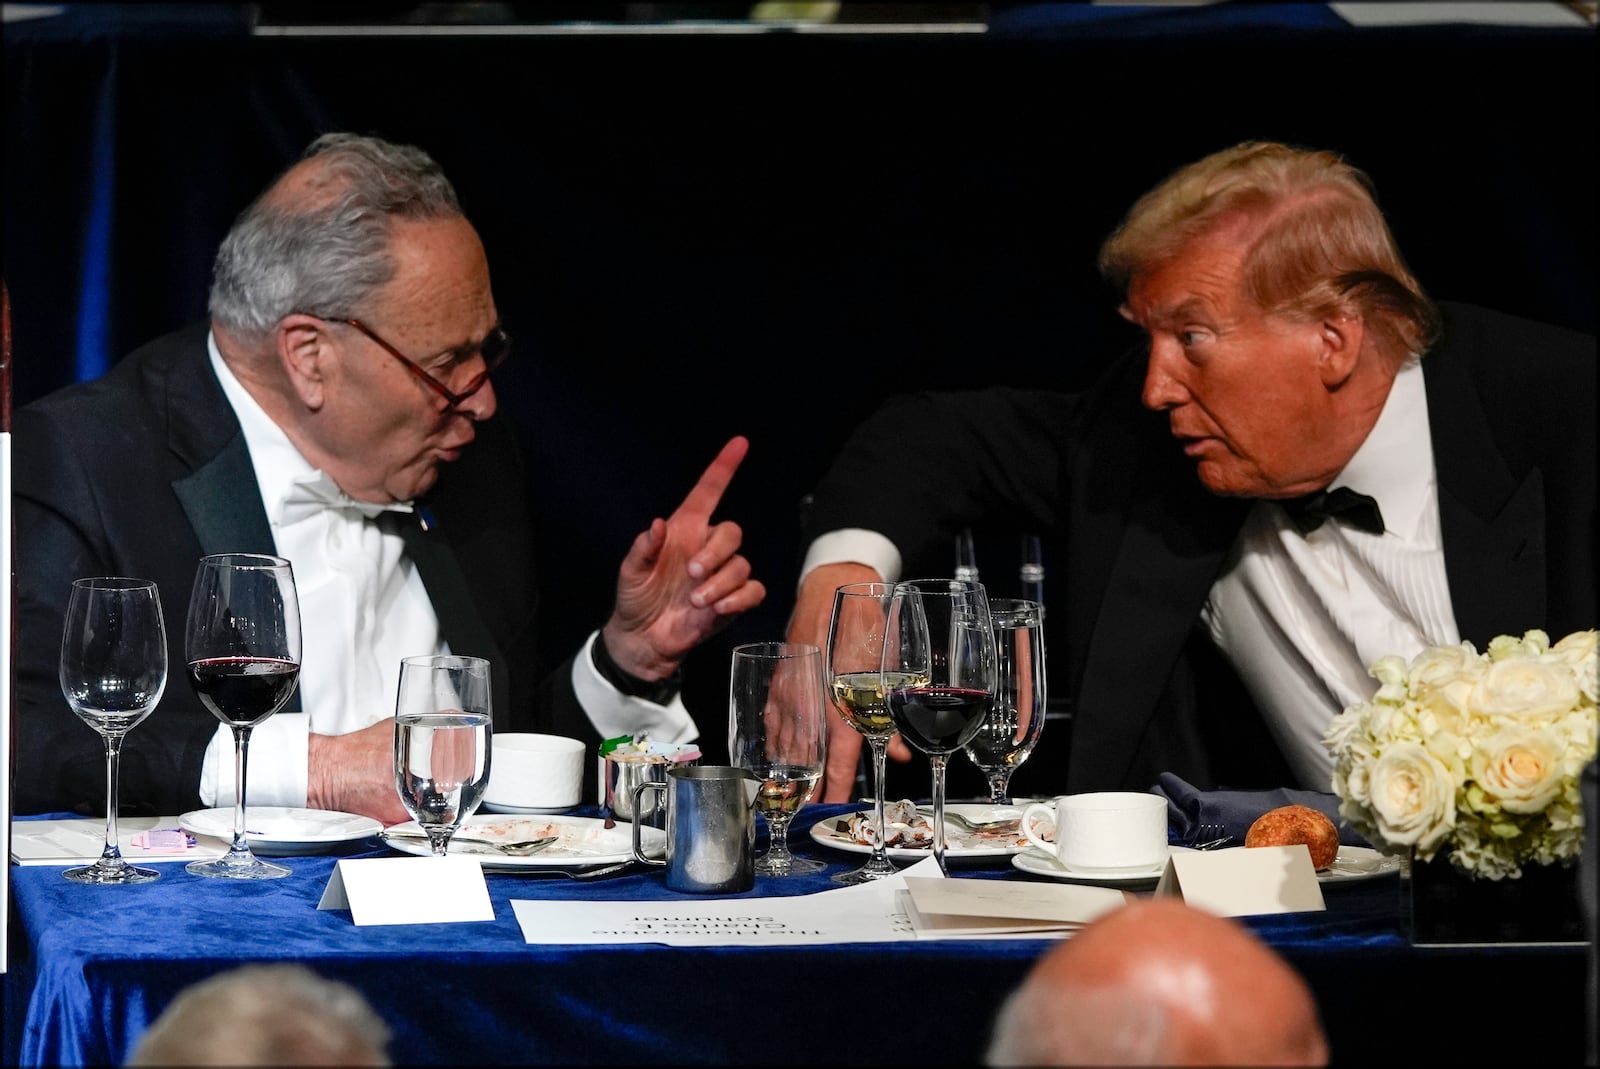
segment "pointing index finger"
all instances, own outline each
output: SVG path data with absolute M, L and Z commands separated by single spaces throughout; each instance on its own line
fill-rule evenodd
M 686 516 L 708 521 L 720 501 L 734 474 L 748 451 L 748 440 L 743 436 L 735 436 L 724 445 L 717 456 L 704 471 L 695 485 L 674 512 L 674 517 Z

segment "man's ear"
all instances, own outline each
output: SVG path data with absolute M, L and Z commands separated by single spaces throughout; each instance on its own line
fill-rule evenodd
M 275 329 L 276 353 L 292 389 L 307 408 L 315 412 L 323 406 L 327 374 L 335 357 L 326 320 L 294 312 L 280 320 Z
M 1317 363 L 1319 376 L 1323 384 L 1330 392 L 1342 386 L 1356 370 L 1360 356 L 1367 340 L 1364 321 L 1359 314 L 1339 313 L 1319 321 L 1317 328 Z

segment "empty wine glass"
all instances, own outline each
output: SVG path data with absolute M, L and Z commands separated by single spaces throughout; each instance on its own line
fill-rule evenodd
M 981 583 L 954 579 L 932 579 L 897 582 L 889 604 L 881 668 L 887 705 L 895 726 L 912 746 L 928 755 L 932 768 L 932 852 L 941 870 L 947 873 L 944 811 L 946 759 L 950 753 L 966 744 L 982 725 L 994 700 L 996 688 L 995 637 L 985 589 Z
M 847 725 L 865 738 L 871 753 L 873 772 L 873 827 L 870 858 L 860 867 L 831 877 L 835 883 L 856 884 L 893 875 L 898 871 L 886 854 L 885 831 L 886 750 L 895 728 L 885 703 L 881 670 L 884 629 L 893 584 L 865 582 L 842 585 L 835 590 L 827 637 L 825 672 L 834 705 Z
M 769 836 L 768 850 L 754 863 L 757 874 L 780 876 L 820 871 L 826 866 L 819 861 L 793 856 L 787 845 L 788 824 L 815 791 L 825 765 L 827 721 L 821 652 L 816 645 L 784 642 L 761 642 L 734 647 L 730 677 L 730 724 L 729 747 L 732 764 L 751 771 L 760 783 L 754 808 L 765 818 Z
M 102 856 L 92 864 L 66 869 L 63 874 L 69 881 L 99 884 L 135 884 L 159 879 L 159 871 L 132 865 L 121 857 L 117 819 L 119 761 L 123 736 L 148 716 L 163 694 L 168 672 L 166 634 L 157 585 L 137 578 L 93 577 L 73 581 L 63 629 L 59 667 L 59 684 L 71 709 L 103 737 L 106 753 L 106 831 Z
M 992 805 L 1011 805 L 1008 788 L 1011 775 L 1027 758 L 1038 741 L 1045 719 L 1046 686 L 1043 608 L 1037 601 L 1011 598 L 989 599 L 997 650 L 996 699 L 980 730 L 965 744 L 965 752 L 977 768 L 987 777 Z
M 243 879 L 272 879 L 290 875 L 290 868 L 255 857 L 246 839 L 246 769 L 250 734 L 254 727 L 282 709 L 297 686 L 302 650 L 301 619 L 291 562 L 272 555 L 228 553 L 207 556 L 200 559 L 191 593 L 186 628 L 186 655 L 189 681 L 202 704 L 232 730 L 235 742 L 235 800 L 232 836 L 228 852 L 219 858 L 188 863 L 186 870 L 198 876 Z
M 489 661 L 478 656 L 424 655 L 405 658 L 401 663 L 395 718 L 394 773 L 396 787 L 402 803 L 428 837 L 433 856 L 446 856 L 450 839 L 463 822 L 477 810 L 488 783 L 491 759 L 491 678 Z

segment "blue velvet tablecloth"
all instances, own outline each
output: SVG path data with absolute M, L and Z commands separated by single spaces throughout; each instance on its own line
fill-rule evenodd
M 316 909 L 338 856 L 379 856 L 388 850 L 372 839 L 341 855 L 290 857 L 293 877 L 247 885 L 192 877 L 174 863 L 153 884 L 105 888 L 67 883 L 55 866 L 12 867 L 11 970 L 5 977 L 7 1065 L 121 1064 L 144 1029 L 185 986 L 243 962 L 294 960 L 359 988 L 395 1031 L 391 1051 L 396 1064 L 724 1064 L 757 1062 L 975 1064 L 981 1061 L 991 1015 L 1051 940 L 974 940 L 751 948 L 671 948 L 657 945 L 534 947 L 523 942 L 511 899 L 674 899 L 659 869 L 585 883 L 508 874 L 488 875 L 494 922 L 357 927 L 348 912 Z M 1442 1029 L 1420 1026 L 1406 1006 L 1435 1003 L 1451 991 L 1493 991 L 1496 1016 L 1536 1012 L 1548 1061 L 1581 1061 L 1584 960 L 1582 947 L 1419 949 L 1406 939 L 1399 879 L 1324 885 L 1327 912 L 1249 918 L 1246 922 L 1299 966 L 1317 993 L 1336 1059 L 1482 1060 L 1496 1051 L 1527 1053 L 1522 1029 L 1476 1029 L 1460 1019 Z M 816 845 L 807 833 L 814 820 L 849 811 L 848 805 L 816 805 L 802 810 L 790 840 L 796 853 L 828 861 L 824 874 L 783 879 L 760 877 L 748 897 L 802 894 L 833 888 L 827 877 L 860 864 L 863 857 Z M 1029 879 L 1008 865 L 991 862 L 955 868 L 962 878 Z M 866 1022 L 884 1021 L 888 1030 L 875 1035 Z

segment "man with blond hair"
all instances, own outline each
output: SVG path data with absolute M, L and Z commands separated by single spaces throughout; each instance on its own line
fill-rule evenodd
M 1101 248 L 1101 274 L 1124 294 L 1120 312 L 1145 338 L 1081 395 L 1004 388 L 897 396 L 854 432 L 816 488 L 808 511 L 809 546 L 789 631 L 792 640 L 820 641 L 837 585 L 897 578 L 903 561 L 946 561 L 958 531 L 972 526 L 1043 535 L 1052 576 L 1047 621 L 1053 697 L 1070 707 L 1071 732 L 1052 792 L 1148 787 L 1167 771 L 1197 786 L 1330 788 L 1331 762 L 1321 737 L 1335 714 L 1374 693 L 1368 667 L 1383 656 L 1536 628 L 1558 635 L 1596 625 L 1596 366 L 1594 337 L 1428 296 L 1402 258 L 1366 175 L 1335 152 L 1247 141 L 1180 168 L 1140 199 Z M 861 737 L 839 721 L 830 740 L 825 800 L 848 799 Z

